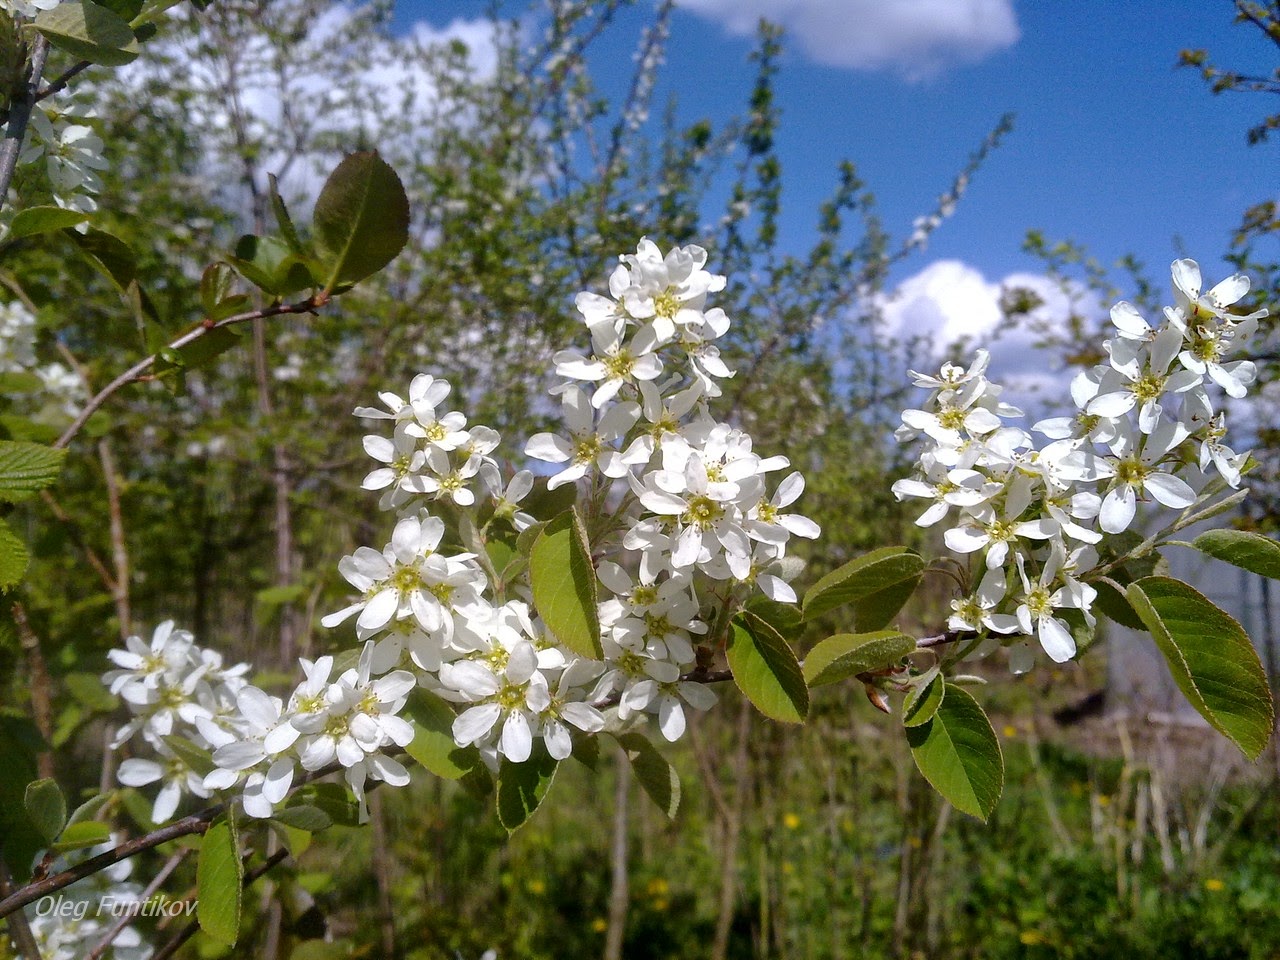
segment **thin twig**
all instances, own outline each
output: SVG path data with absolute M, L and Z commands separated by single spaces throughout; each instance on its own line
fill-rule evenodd
M 30 74 L 22 95 L 14 104 L 3 140 L 0 144 L 0 208 L 4 207 L 16 168 L 30 117 L 36 101 L 36 93 L 49 51 L 49 41 L 42 35 L 38 35 L 32 48 Z
M 85 956 L 85 960 L 100 960 L 120 933 L 137 917 L 137 913 L 131 910 L 125 910 L 117 923 L 112 926 L 92 950 Z M 160 886 L 177 867 L 190 851 L 182 850 L 173 854 L 143 891 L 138 899 L 140 903 L 145 903 L 158 890 Z
M 35 97 L 36 103 L 64 90 L 71 80 L 92 65 L 90 61 L 82 60 L 66 70 L 47 85 L 39 90 Z
M 41 960 L 41 953 L 24 912 L 18 911 L 8 920 L 8 932 L 22 960 Z M 0 896 L 7 896 L 13 887 L 7 865 L 0 857 Z
M 125 842 L 99 855 L 84 861 L 62 872 L 28 884 L 0 900 L 0 918 L 7 916 L 23 906 L 126 859 L 180 837 L 204 833 L 215 819 L 227 810 L 227 803 L 219 803 L 137 838 Z M 294 780 L 294 789 L 315 781 L 344 768 L 336 761 Z
M 289 314 L 313 313 L 325 302 L 319 297 L 312 297 L 292 304 L 276 304 L 260 309 L 232 316 L 217 322 L 203 321 L 190 331 L 171 342 L 165 349 L 176 351 L 196 341 L 211 331 L 254 320 Z M 158 353 L 142 359 L 109 383 L 92 398 L 53 445 L 56 448 L 65 448 L 84 426 L 91 416 L 113 395 L 125 386 L 142 379 L 159 357 Z

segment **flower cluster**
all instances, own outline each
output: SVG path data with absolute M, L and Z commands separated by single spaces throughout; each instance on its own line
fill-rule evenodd
M 54 423 L 73 418 L 86 398 L 85 384 L 75 372 L 59 362 L 42 362 L 36 351 L 36 316 L 22 301 L 13 300 L 0 305 L 0 375 L 7 375 L 5 393 L 13 400 L 20 400 L 38 422 Z
M 539 739 L 555 760 L 570 756 L 575 738 L 644 716 L 655 716 L 662 735 L 673 742 L 686 731 L 685 709 L 708 710 L 716 696 L 692 675 L 715 654 L 706 642 L 716 615 L 757 589 L 776 601 L 797 599 L 787 581 L 799 570 L 786 554 L 791 536 L 817 537 L 817 525 L 788 511 L 804 489 L 803 477 L 793 471 L 770 489 L 767 476 L 790 465 L 784 457 L 761 458 L 744 431 L 714 419 L 707 405 L 730 373 L 714 343 L 731 325 L 723 311 L 704 302 L 726 281 L 705 271 L 706 251 L 690 246 L 663 254 L 646 240 L 609 278 L 610 297 L 582 292 L 576 302 L 592 342 L 591 353 L 559 352 L 554 359 L 567 434 L 538 433 L 527 442 L 527 456 L 555 465 L 546 489 L 580 482 L 581 510 L 591 526 L 601 596 L 598 606 L 603 659 L 584 659 L 556 638 L 533 607 L 528 583 L 497 568 L 495 545 L 516 556 L 518 535 L 538 522 L 520 507 L 537 485 L 528 469 L 506 478 L 493 456 L 499 435 L 446 407 L 451 385 L 424 373 L 412 379 L 406 397 L 385 391 L 379 407 L 359 407 L 355 415 L 383 427 L 363 440 L 376 465 L 363 482 L 397 518 L 389 542 L 379 549 L 362 545 L 339 563 L 339 571 L 359 596 L 321 621 L 331 628 L 351 619 L 362 648 L 357 665 L 335 676 L 333 657 L 301 662 L 306 677 L 286 702 L 270 696 L 166 623 L 148 646 L 136 638 L 111 656 L 120 668 L 103 678 L 137 714 L 119 740 L 141 733 L 165 761 L 127 760 L 119 773 L 126 784 L 166 781 L 154 813 L 157 821 L 171 816 L 181 794 L 237 789 L 250 816 L 268 817 L 294 784 L 296 772 L 341 767 L 363 810 L 366 780 L 402 785 L 409 776 L 391 752 L 412 742 L 414 728 L 398 715 L 416 686 L 458 707 L 453 733 L 458 746 L 475 746 L 486 763 L 525 762 Z M 175 746 L 174 733 L 211 756 L 212 771 L 198 777 Z
M 710 629 L 697 584 L 710 579 L 732 590 L 754 584 L 774 599 L 794 600 L 780 565 L 791 534 L 814 538 L 819 530 L 810 520 L 784 512 L 803 491 L 803 479 L 793 472 L 768 497 L 765 476 L 788 465 L 784 458 L 759 458 L 745 433 L 711 418 L 706 401 L 720 395 L 719 381 L 731 375 L 714 343 L 731 325 L 723 310 L 705 304 L 726 282 L 705 270 L 706 252 L 694 246 L 663 253 L 647 240 L 633 254 L 623 256 L 609 280 L 609 295 L 581 292 L 575 302 L 591 340 L 590 352 L 561 351 L 554 358 L 565 433 L 537 433 L 526 445 L 526 455 L 554 466 L 546 488 L 581 482 L 593 513 L 593 547 L 611 557 L 598 563 L 603 661 L 583 659 L 558 641 L 530 606 L 527 587 L 498 583 L 485 544 L 537 522 L 518 506 L 534 489 L 533 473 L 520 470 L 506 484 L 492 457 L 498 434 L 444 408 L 450 385 L 420 374 L 404 397 L 384 392 L 381 408 L 358 408 L 357 416 L 391 423 L 392 434 L 365 437 L 365 450 L 382 465 L 368 475 L 364 487 L 384 491 L 380 505 L 400 514 L 390 542 L 380 550 L 361 546 L 339 568 L 361 597 L 323 622 L 331 627 L 356 614 L 357 636 L 375 642 L 374 672 L 399 668 L 416 673 L 420 685 L 461 708 L 453 729 L 458 745 L 476 745 L 487 762 L 527 760 L 538 738 L 556 760 L 569 756 L 574 732 L 593 734 L 606 726 L 605 709 L 616 704 L 618 719 L 654 714 L 664 736 L 674 741 L 685 731 L 685 707 L 709 709 L 715 698 L 703 685 L 685 679 L 697 663 L 697 645 Z M 474 507 L 483 523 L 468 522 L 475 538 L 450 551 L 445 514 Z
M 1229 357 L 1252 334 L 1265 310 L 1242 316 L 1229 311 L 1249 290 L 1248 278 L 1237 274 L 1204 293 L 1197 263 L 1179 259 L 1172 266 L 1175 302 L 1153 326 L 1129 302 L 1118 302 L 1110 312 L 1116 335 L 1104 344 L 1109 361 L 1079 374 L 1070 385 L 1076 416 L 1041 420 L 1028 431 L 1005 422 L 1022 412 L 1000 400 L 1001 388 L 985 377 L 989 356 L 982 350 L 967 369 L 947 363 L 936 377 L 913 373 L 916 385 L 932 391 L 924 407 L 903 412 L 899 440 L 926 439 L 915 476 L 893 484 L 895 496 L 932 501 L 916 523 L 926 527 L 954 517 L 943 539 L 952 552 L 983 555 L 983 574 L 974 594 L 953 602 L 950 630 L 1035 635 L 1052 660 L 1062 662 L 1076 655 L 1071 620 L 1093 626 L 1092 604 L 1097 592 L 1087 581 L 1099 564 L 1096 546 L 1105 534 L 1120 534 L 1133 524 L 1139 499 L 1150 499 L 1175 510 L 1191 507 L 1213 471 L 1232 487 L 1238 486 L 1245 457 L 1225 445 L 1225 411 L 1215 409 L 1209 386 L 1214 385 L 1238 399 L 1255 378 L 1254 363 Z M 1037 447 L 1032 431 L 1049 441 Z
M 245 681 L 248 663 L 225 668 L 219 653 L 197 646 L 192 635 L 167 622 L 156 628 L 150 644 L 130 636 L 125 649 L 110 651 L 109 658 L 120 667 L 104 675 L 103 682 L 127 703 L 135 718 L 118 732 L 112 746 L 119 746 L 139 735 L 160 759 L 129 758 L 122 763 L 117 777 L 129 787 L 163 783 L 153 806 L 152 819 L 159 824 L 171 818 L 184 794 L 208 799 L 216 791 L 237 788 L 246 814 L 268 818 L 293 785 L 297 767 L 315 772 L 337 761 L 363 810 L 365 781 L 380 780 L 402 786 L 409 778 L 400 762 L 380 752 L 384 747 L 406 745 L 413 735 L 408 722 L 396 716 L 416 682 L 412 675 L 399 670 L 371 680 L 374 644 L 366 644 L 357 666 L 333 676 L 333 657 L 301 661 L 305 677 L 286 704 Z
M 60 207 L 85 213 L 93 213 L 98 207 L 96 195 L 101 192 L 103 184 L 99 172 L 109 166 L 103 155 L 104 143 L 89 123 L 94 111 L 77 105 L 68 105 L 56 110 L 42 103 L 32 113 L 30 119 L 30 137 L 25 143 L 19 158 L 21 163 L 37 163 L 43 158 L 54 202 Z M 37 6 L 48 0 L 36 0 Z

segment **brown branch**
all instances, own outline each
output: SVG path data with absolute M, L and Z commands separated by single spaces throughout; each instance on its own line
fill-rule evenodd
M 20 602 L 13 602 L 11 610 L 21 647 L 28 662 L 32 717 L 45 745 L 37 755 L 37 772 L 40 779 L 52 778 L 54 774 L 53 754 L 50 750 L 53 730 L 51 684 L 39 639 L 31 626 L 24 607 Z
M 129 637 L 132 632 L 130 593 L 129 557 L 126 543 L 120 492 L 120 483 L 112 451 L 108 441 L 104 436 L 97 444 L 108 495 L 109 526 L 115 572 L 112 593 L 119 622 L 120 636 Z
M 37 90 L 50 48 L 49 42 L 42 34 L 35 39 L 30 61 L 30 75 L 23 87 L 21 96 L 15 99 L 3 140 L 0 144 L 0 209 L 5 206 L 31 114 L 36 102 Z
M 84 60 L 67 69 L 54 80 L 39 90 L 35 96 L 36 103 L 64 90 L 72 79 L 93 65 L 90 61 Z
M 8 933 L 22 960 L 41 960 L 41 952 L 32 932 L 25 913 L 19 911 L 8 920 Z M 9 896 L 12 886 L 8 868 L 2 857 L 0 857 L 0 896 Z
M 215 323 L 206 319 L 191 330 L 168 344 L 165 350 L 178 350 L 198 340 L 211 331 L 250 321 L 283 315 L 313 313 L 327 302 L 327 298 L 322 294 L 291 304 L 278 304 L 226 318 Z M 108 399 L 125 386 L 143 379 L 159 357 L 158 353 L 144 358 L 119 375 L 93 397 L 54 444 L 54 448 L 66 448 L 89 419 Z
M 70 538 L 85 555 L 88 562 L 97 574 L 107 591 L 114 596 L 117 588 L 114 578 L 103 560 L 86 540 L 78 523 L 66 513 L 53 495 L 47 490 L 41 490 L 40 496 L 55 518 L 66 526 Z
M 7 916 L 23 906 L 126 859 L 180 837 L 205 833 L 214 820 L 227 810 L 228 803 L 219 803 L 137 838 L 127 841 L 104 853 L 84 861 L 62 872 L 29 884 L 0 900 L 0 918 Z M 317 770 L 307 773 L 295 781 L 293 790 L 343 769 L 342 765 L 336 761 Z

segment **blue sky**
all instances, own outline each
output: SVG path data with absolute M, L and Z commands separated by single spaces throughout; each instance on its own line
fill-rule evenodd
M 784 170 L 783 242 L 797 251 L 808 247 L 816 206 L 827 196 L 839 160 L 850 157 L 878 198 L 886 225 L 901 237 L 915 216 L 926 212 L 1002 112 L 1015 113 L 1015 130 L 978 173 L 956 214 L 932 238 L 927 251 L 903 266 L 899 282 L 938 261 L 961 261 L 993 284 L 1012 273 L 1038 269 L 1020 247 L 1029 227 L 1084 243 L 1105 263 L 1133 251 L 1157 280 L 1166 279 L 1168 262 L 1179 254 L 1197 257 L 1214 277 L 1224 270 L 1218 261 L 1245 206 L 1276 194 L 1277 144 L 1247 147 L 1244 132 L 1273 106 L 1265 95 L 1211 95 L 1194 70 L 1174 68 L 1179 49 L 1205 46 L 1221 64 L 1264 72 L 1274 68 L 1274 51 L 1254 29 L 1233 25 L 1229 0 L 1168 0 L 1164 3 L 1030 2 L 1023 0 L 897 0 L 890 15 L 880 0 L 683 0 L 690 9 L 677 12 L 658 104 L 674 92 L 683 117 L 721 119 L 741 108 L 751 87 L 750 38 L 736 35 L 761 12 L 781 17 L 793 30 L 777 89 L 783 116 L 779 144 Z M 426 18 L 435 28 L 483 16 L 486 4 L 477 0 L 401 0 L 400 23 Z M 643 0 L 607 36 L 599 53 L 629 69 L 634 38 L 654 7 Z M 920 19 L 894 17 L 916 7 Z

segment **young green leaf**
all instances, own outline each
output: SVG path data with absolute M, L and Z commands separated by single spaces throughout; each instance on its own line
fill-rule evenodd
M 524 824 L 533 814 L 544 798 L 552 783 L 558 764 L 541 745 L 541 741 L 536 741 L 531 757 L 523 763 L 514 763 L 502 758 L 497 779 L 497 810 L 500 821 L 510 834 Z
M 323 810 L 319 807 L 307 804 L 291 804 L 274 811 L 272 819 L 287 826 L 310 833 L 318 832 L 327 828 L 333 824 L 332 818 Z
M 597 609 L 597 585 L 588 542 L 580 519 L 573 508 L 551 520 L 538 535 L 530 552 L 529 573 L 534 605 L 551 633 L 574 652 L 588 658 L 598 660 L 603 658 Z
M 6 242 L 44 233 L 75 227 L 89 219 L 89 214 L 83 212 L 45 205 L 25 208 L 15 214 L 9 231 L 4 238 Z
M 647 794 L 669 819 L 674 819 L 681 799 L 681 787 L 678 774 L 675 769 L 644 735 L 637 733 L 628 733 L 618 736 L 618 742 L 625 752 L 638 781 Z
M 926 674 L 926 678 L 914 686 L 905 697 L 903 705 L 903 724 L 907 727 L 915 727 L 929 721 L 936 713 L 944 698 L 945 692 L 945 683 L 943 675 L 935 666 Z
M 400 180 L 394 170 L 374 152 L 361 152 L 346 157 L 332 173 L 322 189 L 315 207 L 313 219 L 315 234 L 322 249 L 328 254 L 326 290 L 331 291 L 338 285 L 357 282 L 379 271 L 398 255 L 407 242 L 410 213 L 408 200 Z
M 446 779 L 457 780 L 481 763 L 479 752 L 475 747 L 459 748 L 453 738 L 452 725 L 456 715 L 446 702 L 423 688 L 417 688 L 410 693 L 405 709 L 415 728 L 415 736 L 406 749 L 410 756 L 431 773 Z
M 55 482 L 61 470 L 66 451 L 36 443 L 9 441 L 0 441 L 0 502 L 14 503 L 26 499 Z
M 6 591 L 22 581 L 30 562 L 30 555 L 25 544 L 11 529 L 5 521 L 0 520 L 0 592 Z
M 1164 657 L 1178 686 L 1189 701 L 1213 727 L 1227 737 L 1250 759 L 1256 759 L 1268 742 L 1274 723 L 1274 710 L 1267 678 L 1254 646 L 1238 623 L 1195 589 L 1176 579 L 1150 576 L 1128 585 L 1127 599 L 1143 621 Z
M 1193 541 L 1193 546 L 1205 553 L 1218 559 L 1270 579 L 1280 579 L 1280 542 L 1260 534 L 1241 530 L 1217 529 L 1202 534 Z
M 998 740 L 985 713 L 975 699 L 963 688 L 952 687 L 947 692 L 933 717 L 923 724 L 906 728 L 907 739 L 918 769 L 938 792 L 958 809 L 985 822 L 999 799 L 1003 782 L 1003 758 Z
M 66 803 L 61 790 L 53 779 L 46 778 L 30 782 L 25 788 L 24 805 L 28 818 L 45 840 L 52 842 L 57 838 L 67 821 Z
M 64 234 L 85 256 L 91 265 L 114 283 L 123 294 L 137 278 L 137 258 L 128 244 L 113 234 L 92 228 L 83 234 L 76 230 L 64 230 Z
M 811 620 L 847 604 L 854 604 L 854 626 L 860 632 L 878 630 L 890 623 L 918 585 L 924 566 L 921 556 L 903 547 L 886 547 L 868 553 L 849 562 L 820 579 L 804 596 L 803 609 L 805 619 Z
M 95 846 L 110 840 L 111 830 L 109 823 L 89 820 L 68 824 L 59 836 L 57 841 L 50 846 L 51 852 L 60 853 Z
M 197 866 L 197 917 L 200 927 L 212 939 L 227 946 L 234 946 L 238 938 L 242 903 L 243 867 L 238 847 L 238 835 L 233 819 L 229 816 L 216 822 L 208 828 L 201 843 Z
M 108 66 L 119 66 L 132 62 L 139 53 L 134 33 L 126 21 L 105 7 L 87 0 L 79 2 L 67 2 L 39 12 L 34 21 L 34 27 L 54 46 L 79 59 Z
M 839 634 L 821 641 L 810 650 L 804 662 L 804 675 L 809 687 L 830 684 L 867 671 L 893 665 L 917 647 L 914 638 L 895 631 L 877 631 L 863 634 Z
M 767 717 L 784 722 L 802 723 L 808 713 L 809 695 L 804 675 L 794 653 L 786 641 L 773 627 L 751 612 L 745 610 L 734 617 L 726 649 L 726 656 L 735 682 L 756 708 Z
M 281 234 L 289 248 L 296 254 L 303 257 L 308 256 L 310 252 L 300 237 L 284 202 L 279 193 L 277 177 L 273 174 L 269 174 L 268 179 L 271 204 Z

